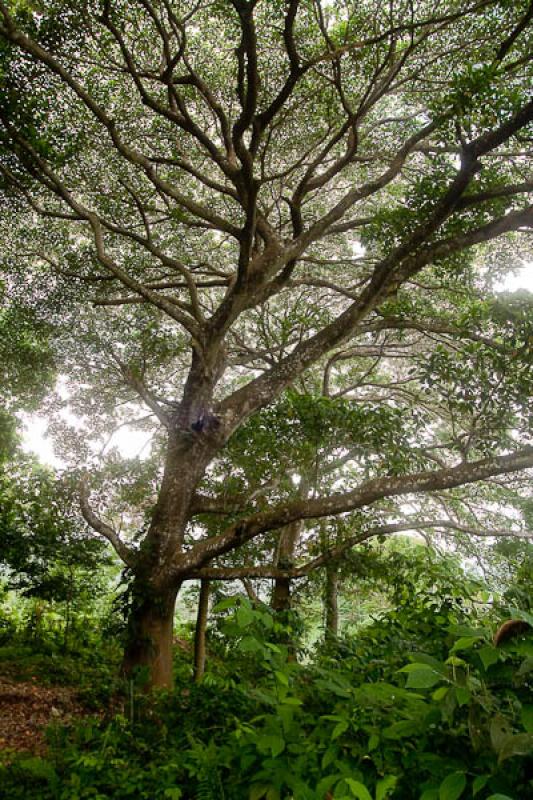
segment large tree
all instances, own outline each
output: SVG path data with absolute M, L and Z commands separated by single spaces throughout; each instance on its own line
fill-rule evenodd
M 486 301 L 494 279 L 524 251 L 533 223 L 531 188 L 532 57 L 527 45 L 532 4 L 505 0 L 418 2 L 287 0 L 90 0 L 0 1 L 0 170 L 2 178 L 3 262 L 11 291 L 63 328 L 62 359 L 81 410 L 91 404 L 95 419 L 136 395 L 161 426 L 164 467 L 135 543 L 124 539 L 90 502 L 95 476 L 86 470 L 80 504 L 89 526 L 110 541 L 133 575 L 130 641 L 125 666 L 150 665 L 153 685 L 171 684 L 172 619 L 176 595 L 185 579 L 209 574 L 219 559 L 264 535 L 296 522 L 386 506 L 396 497 L 437 493 L 533 467 L 530 422 L 523 399 L 531 389 L 531 321 L 525 312 Z M 305 498 L 287 492 L 239 494 L 213 478 L 231 443 L 251 418 L 296 385 L 301 394 L 355 397 L 350 423 L 360 443 L 352 453 L 343 440 L 335 458 L 350 467 L 333 492 L 316 489 Z M 420 445 L 411 459 L 382 456 L 379 430 Z M 389 355 L 388 382 L 381 373 L 379 397 L 357 392 L 384 351 Z M 406 347 L 424 357 L 425 369 L 404 376 L 392 367 Z M 213 531 L 194 522 L 207 513 L 226 512 Z M 313 385 L 318 365 L 325 371 L 323 387 Z M 433 393 L 434 403 L 420 401 L 421 391 Z M 419 338 L 436 344 L 430 356 Z M 293 465 L 280 483 L 288 486 Z

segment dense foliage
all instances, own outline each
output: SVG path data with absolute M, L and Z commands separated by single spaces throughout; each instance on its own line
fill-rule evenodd
M 151 698 L 142 693 L 142 674 L 128 684 L 117 715 L 82 723 L 69 732 L 55 725 L 50 731 L 47 757 L 10 756 L 0 771 L 4 796 L 10 800 L 34 797 L 39 800 L 69 800 L 117 798 L 224 800 L 341 800 L 456 800 L 473 797 L 482 800 L 522 800 L 530 795 L 533 757 L 533 705 L 531 701 L 533 639 L 525 633 L 496 648 L 491 640 L 495 629 L 510 611 L 487 604 L 487 585 L 478 575 L 465 573 L 454 556 L 440 556 L 423 546 L 408 544 L 390 550 L 383 565 L 391 580 L 377 579 L 384 609 L 376 612 L 354 633 L 311 650 L 300 650 L 296 662 L 282 642 L 286 631 L 267 606 L 236 595 L 220 600 L 213 609 L 208 670 L 201 685 L 191 684 L 191 654 L 179 647 L 175 655 L 176 690 Z M 93 670 L 92 677 L 101 682 L 106 673 Z M 533 623 L 525 610 L 512 612 Z

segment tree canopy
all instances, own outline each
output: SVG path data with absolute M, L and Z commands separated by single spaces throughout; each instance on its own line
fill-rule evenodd
M 151 663 L 155 683 L 170 682 L 167 653 L 176 591 L 188 577 L 224 574 L 226 555 L 300 520 L 360 512 L 362 531 L 398 525 L 405 507 L 424 495 L 424 520 L 458 527 L 463 487 L 483 481 L 467 510 L 473 523 L 489 513 L 502 486 L 493 479 L 533 467 L 530 409 L 533 322 L 530 295 L 494 296 L 496 282 L 527 255 L 533 221 L 531 199 L 532 63 L 528 32 L 533 10 L 527 2 L 351 2 L 238 0 L 90 2 L 0 2 L 0 144 L 2 267 L 12 303 L 54 331 L 55 365 L 68 378 L 71 406 L 89 421 L 78 437 L 62 436 L 73 465 L 82 471 L 81 508 L 88 525 L 111 542 L 134 576 L 134 637 L 129 662 Z M 131 420 L 158 428 L 151 461 L 142 467 L 146 490 L 138 515 L 128 512 L 136 537 L 122 537 L 112 510 L 136 499 L 126 465 L 108 464 L 104 483 L 86 438 Z M 307 497 L 297 490 L 298 476 L 309 483 Z M 148 652 L 142 638 L 157 642 Z

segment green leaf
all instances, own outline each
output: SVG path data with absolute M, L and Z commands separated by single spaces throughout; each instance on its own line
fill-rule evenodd
M 289 679 L 287 675 L 283 672 L 281 671 L 275 671 L 275 676 L 278 681 L 278 682 L 287 687 L 289 686 Z
M 388 739 L 397 740 L 415 735 L 420 733 L 420 724 L 418 721 L 410 720 L 402 720 L 396 723 L 395 723 L 382 731 L 383 736 Z
M 416 689 L 423 688 L 430 688 L 443 679 L 442 676 L 431 667 L 425 664 L 416 663 L 405 666 L 398 671 L 408 673 L 406 688 L 412 688 Z
M 525 729 L 529 733 L 533 733 L 533 705 L 527 704 L 522 707 L 521 714 L 521 722 Z
M 487 632 L 482 629 L 474 628 L 464 625 L 457 625 L 450 625 L 447 629 L 449 633 L 462 637 L 481 639 L 481 638 L 485 638 Z
M 524 610 L 515 608 L 508 609 L 509 610 L 513 618 L 517 618 L 529 623 L 529 624 L 533 629 L 533 615 Z
M 471 698 L 471 692 L 467 688 L 463 687 L 455 687 L 455 693 L 457 700 L 459 706 L 461 707 L 469 702 Z
M 277 654 L 281 654 L 281 648 L 278 646 L 272 643 L 268 642 L 265 643 L 265 648 L 266 648 Z
M 325 769 L 331 764 L 335 761 L 337 754 L 337 750 L 336 746 L 330 746 L 323 755 L 321 763 L 322 769 Z
M 452 648 L 452 652 L 457 652 L 457 651 L 470 649 L 476 644 L 480 637 L 476 636 L 472 636 L 470 637 L 462 637 L 456 641 Z
M 283 705 L 294 706 L 302 706 L 303 704 L 302 700 L 296 697 L 286 697 L 282 700 Z
M 349 788 L 353 796 L 358 800 L 373 800 L 367 788 L 362 783 L 351 778 L 344 778 L 345 783 Z
M 493 794 L 486 799 L 489 800 L 514 800 L 514 798 L 512 798 L 507 795 L 506 795 L 499 793 L 495 793 L 497 794 Z
M 397 776 L 392 775 L 388 775 L 378 781 L 376 785 L 376 792 L 375 794 L 376 800 L 385 800 L 395 788 L 398 780 Z
M 274 622 L 270 613 L 265 612 L 261 616 L 261 621 L 264 626 L 269 630 L 273 628 Z
M 213 607 L 212 612 L 216 613 L 227 609 L 233 607 L 239 603 L 240 597 L 229 597 L 220 601 Z
M 334 784 L 339 781 L 340 775 L 329 775 L 322 778 L 317 785 L 316 790 L 319 797 L 325 796 L 327 792 L 331 789 Z
M 272 757 L 277 757 L 285 748 L 285 740 L 280 736 L 272 734 L 273 735 L 260 735 L 256 741 L 261 752 L 265 752 L 270 751 Z
M 257 652 L 263 649 L 261 642 L 260 642 L 252 636 L 245 636 L 240 642 L 238 646 L 241 652 Z
M 491 742 L 493 749 L 499 754 L 507 740 L 512 737 L 512 731 L 508 720 L 500 714 L 496 714 L 491 721 L 489 730 Z
M 461 796 L 466 786 L 466 775 L 462 772 L 455 772 L 448 775 L 442 782 L 439 788 L 439 800 L 458 800 Z
M 448 671 L 445 664 L 441 661 L 425 653 L 418 652 L 413 659 L 413 663 L 422 664 L 429 666 L 434 669 L 434 671 L 440 674 L 444 677 L 447 677 Z
M 254 784 L 250 789 L 249 800 L 260 800 L 265 797 L 266 794 L 270 787 L 266 785 L 260 784 Z
M 438 795 L 438 790 L 433 788 L 429 788 L 431 789 L 426 789 L 421 795 L 419 800 L 439 800 Z
M 340 697 L 347 698 L 351 697 L 352 693 L 351 688 L 349 684 L 345 686 L 338 681 L 328 680 L 319 680 L 316 685 L 328 692 L 336 695 Z
M 503 743 L 499 751 L 498 763 L 501 763 L 509 758 L 516 756 L 528 756 L 533 754 L 533 734 L 526 733 L 512 736 L 509 736 Z
M 477 651 L 477 652 L 483 664 L 485 671 L 489 669 L 489 667 L 498 662 L 500 657 L 500 653 L 497 648 L 488 645 Z
M 336 724 L 333 730 L 331 736 L 331 740 L 335 740 L 347 730 L 349 726 L 349 721 L 344 720 Z
M 164 797 L 170 800 L 180 800 L 183 795 L 182 790 L 176 787 L 170 787 L 164 790 Z
M 472 792 L 474 797 L 484 788 L 488 781 L 491 775 L 482 775 L 476 777 L 473 782 L 472 787 Z
M 235 616 L 236 621 L 239 628 L 244 628 L 248 626 L 253 622 L 254 618 L 254 613 L 251 609 L 246 606 L 242 605 L 237 610 Z

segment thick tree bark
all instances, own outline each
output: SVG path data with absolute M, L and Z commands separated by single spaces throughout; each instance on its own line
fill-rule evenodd
M 151 589 L 142 593 L 134 586 L 134 599 L 128 622 L 128 635 L 122 665 L 123 673 L 129 677 L 134 677 L 137 670 L 147 670 L 145 689 L 160 688 L 172 689 L 173 683 L 173 627 L 175 603 L 179 586 L 158 591 Z
M 134 580 L 132 588 L 133 601 L 128 626 L 128 637 L 123 662 L 123 672 L 129 676 L 138 668 L 148 668 L 146 688 L 173 688 L 172 663 L 173 621 L 176 598 L 180 587 L 188 572 L 187 556 L 183 549 L 183 539 L 190 516 L 190 506 L 197 486 L 210 459 L 209 447 L 214 445 L 203 433 L 193 431 L 190 425 L 190 418 L 196 419 L 196 411 L 185 410 L 175 429 L 169 436 L 163 479 L 148 532 L 133 562 Z
M 206 657 L 206 631 L 208 616 L 210 589 L 210 581 L 205 579 L 201 581 L 196 624 L 194 646 L 194 681 L 198 684 L 202 679 L 205 671 Z
M 338 596 L 338 589 L 339 579 L 338 568 L 334 565 L 328 565 L 326 572 L 326 579 L 324 600 L 325 610 L 325 636 L 326 640 L 333 640 L 337 638 L 339 629 Z

